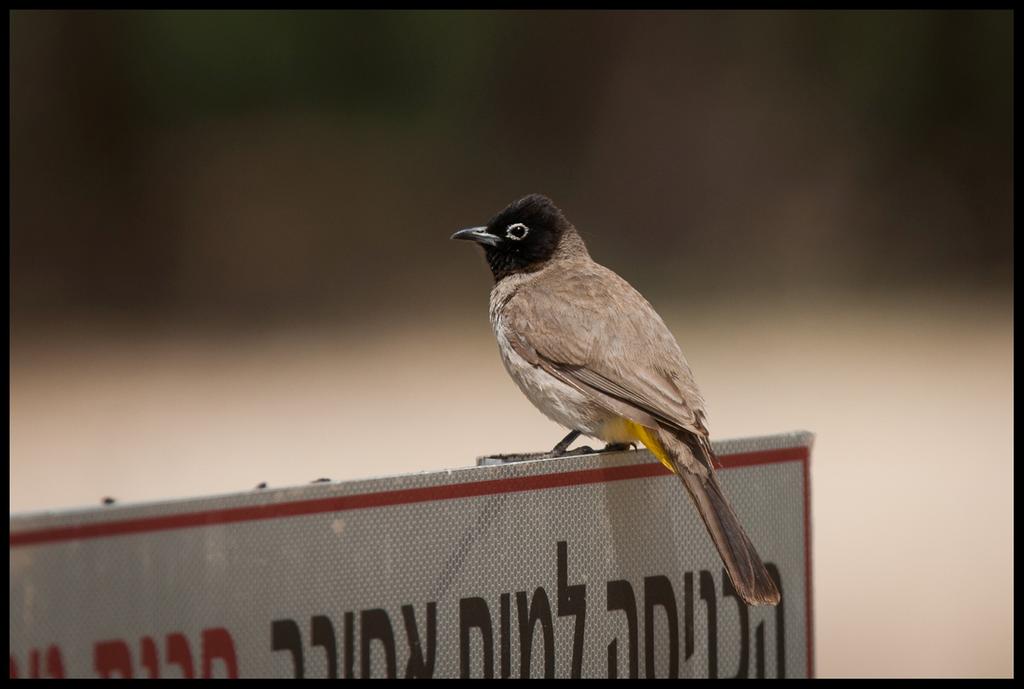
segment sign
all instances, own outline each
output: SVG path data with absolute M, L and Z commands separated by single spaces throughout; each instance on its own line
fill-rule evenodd
M 179 501 L 10 517 L 10 677 L 573 677 L 795 677 L 813 674 L 809 486 L 810 433 L 717 442 L 723 488 L 783 593 L 780 606 L 748 608 L 734 592 L 717 553 L 681 482 L 645 451 L 603 453 L 339 483 L 325 483 Z

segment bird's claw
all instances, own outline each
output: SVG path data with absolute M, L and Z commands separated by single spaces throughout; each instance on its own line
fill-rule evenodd
M 581 455 L 594 453 L 594 449 L 589 446 L 581 446 L 572 450 L 553 450 L 545 455 L 546 458 L 554 458 L 578 456 Z

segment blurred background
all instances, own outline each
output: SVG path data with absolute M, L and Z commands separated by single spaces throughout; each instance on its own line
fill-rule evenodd
M 501 367 L 486 314 L 490 276 L 477 248 L 447 239 L 458 228 L 482 224 L 509 202 L 532 191 L 550 195 L 580 228 L 595 258 L 624 276 L 651 300 L 680 340 L 708 402 L 712 434 L 719 438 L 806 429 L 817 433 L 812 469 L 817 667 L 821 676 L 1010 676 L 1012 664 L 1012 14 L 1008 12 L 907 13 L 275 12 L 18 12 L 11 14 L 11 512 L 98 505 L 104 495 L 131 502 L 303 483 L 469 465 L 481 454 L 548 449 L 564 434 L 524 399 Z

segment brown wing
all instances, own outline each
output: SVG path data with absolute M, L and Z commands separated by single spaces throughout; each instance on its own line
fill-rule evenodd
M 584 264 L 550 266 L 560 272 L 540 273 L 507 303 L 501 315 L 509 327 L 511 342 L 521 356 L 578 389 L 616 413 L 648 427 L 664 426 L 706 437 L 703 402 L 688 365 L 674 337 L 650 304 L 620 276 L 598 264 L 588 261 Z

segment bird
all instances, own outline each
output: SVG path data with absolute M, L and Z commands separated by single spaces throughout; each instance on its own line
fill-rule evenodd
M 722 490 L 715 469 L 717 458 L 710 443 L 705 404 L 691 370 L 675 337 L 648 301 L 622 277 L 592 259 L 579 232 L 550 198 L 534 193 L 510 203 L 485 225 L 456 231 L 450 238 L 480 244 L 494 280 L 489 299 L 489 317 L 504 367 L 522 392 L 543 414 L 571 432 L 551 450 L 551 456 L 561 456 L 580 434 L 603 440 L 611 450 L 640 442 L 680 480 L 692 499 L 723 562 L 735 590 L 748 605 L 776 605 L 781 595 Z

